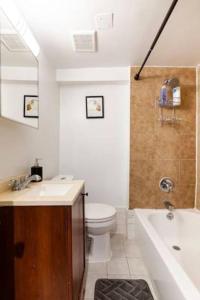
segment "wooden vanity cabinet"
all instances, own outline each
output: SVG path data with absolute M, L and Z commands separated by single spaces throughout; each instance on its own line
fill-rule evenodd
M 81 193 L 75 202 L 73 206 L 44 206 L 0 207 L 0 300 L 76 300 L 80 299 L 85 267 L 85 236 L 84 213 L 84 199 Z

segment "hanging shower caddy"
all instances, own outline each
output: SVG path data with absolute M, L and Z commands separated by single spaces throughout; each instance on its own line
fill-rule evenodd
M 157 100 L 157 104 L 159 107 L 159 120 L 162 124 L 165 123 L 169 123 L 174 124 L 182 120 L 182 119 L 177 116 L 176 108 L 180 106 L 181 104 L 181 96 L 179 80 L 177 78 L 173 78 L 171 79 L 165 80 L 160 92 L 160 97 L 158 101 Z M 166 114 L 166 111 L 171 111 L 171 113 Z

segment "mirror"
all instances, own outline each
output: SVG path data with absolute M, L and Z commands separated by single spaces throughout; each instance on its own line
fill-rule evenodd
M 38 70 L 38 61 L 34 55 L 25 43 L 22 38 L 9 21 L 2 11 L 0 11 L 0 26 L 1 47 L 0 60 L 1 64 L 0 69 L 1 86 L 0 103 L 0 116 L 4 118 L 36 128 L 39 126 L 39 115 Z

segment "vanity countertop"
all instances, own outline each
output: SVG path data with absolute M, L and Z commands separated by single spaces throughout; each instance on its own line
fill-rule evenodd
M 77 198 L 84 186 L 84 180 L 72 180 L 74 181 L 63 182 L 61 183 L 49 181 L 44 181 L 37 183 L 31 183 L 29 188 L 22 190 L 18 191 L 14 191 L 8 190 L 0 193 L 0 206 L 57 206 L 72 206 L 75 202 Z M 70 184 L 70 189 L 65 193 L 61 195 L 46 195 L 40 194 L 42 195 L 37 194 L 43 192 L 43 188 L 45 191 L 45 186 L 49 185 L 62 185 L 63 189 L 65 187 L 67 188 Z

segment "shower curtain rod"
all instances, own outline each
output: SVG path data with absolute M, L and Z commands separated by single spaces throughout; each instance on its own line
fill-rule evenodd
M 179 0 L 173 0 L 173 1 L 163 21 L 155 38 L 145 58 L 143 63 L 138 72 L 133 79 L 138 80 L 140 79 L 140 75 L 149 57 L 157 42 L 168 21 L 178 1 Z

